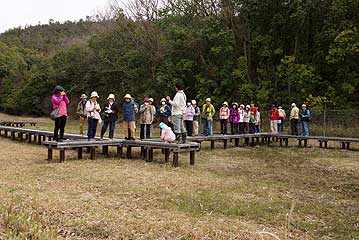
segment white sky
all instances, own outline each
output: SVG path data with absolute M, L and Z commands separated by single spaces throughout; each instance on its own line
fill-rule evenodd
M 39 21 L 43 24 L 49 23 L 49 19 L 62 22 L 68 20 L 78 20 L 87 16 L 91 16 L 95 14 L 97 9 L 102 9 L 108 4 L 108 0 L 0 0 L 0 34 L 10 28 L 21 26 L 24 27 L 26 24 L 31 25 L 37 25 Z

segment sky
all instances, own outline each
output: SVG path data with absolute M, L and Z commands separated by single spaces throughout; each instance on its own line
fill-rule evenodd
M 51 19 L 62 22 L 68 20 L 72 21 L 86 18 L 86 16 L 91 16 L 95 14 L 98 9 L 102 9 L 108 4 L 109 0 L 0 0 L 0 34 L 8 29 L 20 26 L 24 27 L 26 25 L 36 25 L 40 22 L 45 25 Z

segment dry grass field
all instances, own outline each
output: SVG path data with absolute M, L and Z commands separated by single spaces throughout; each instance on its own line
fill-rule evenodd
M 160 152 L 155 153 L 155 162 L 148 163 L 136 158 L 132 160 L 100 157 L 96 161 L 86 160 L 76 160 L 74 152 L 63 164 L 45 161 L 47 152 L 43 147 L 0 138 L 0 239 L 260 239 L 344 239 L 359 239 L 359 150 L 351 151 L 336 149 L 320 149 L 316 147 L 302 148 L 293 147 L 285 148 L 261 146 L 210 150 L 206 144 L 197 155 L 196 165 L 190 166 L 186 156 L 180 157 L 180 167 L 175 169 L 169 165 L 158 162 L 162 157 Z M 51 128 L 47 119 L 39 119 L 39 128 Z M 74 129 L 75 123 L 70 123 L 69 127 Z

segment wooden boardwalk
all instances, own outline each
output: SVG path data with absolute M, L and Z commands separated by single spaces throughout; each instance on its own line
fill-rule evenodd
M 37 125 L 37 122 L 23 121 L 0 121 L 0 126 L 18 127 L 25 127 L 26 125 L 35 126 Z

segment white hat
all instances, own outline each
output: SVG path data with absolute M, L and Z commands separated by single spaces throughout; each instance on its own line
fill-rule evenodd
M 192 100 L 191 102 L 194 106 L 195 105 L 197 104 L 196 100 Z
M 132 99 L 131 95 L 130 94 L 126 94 L 124 97 L 124 99 Z
M 164 98 L 162 98 L 160 102 L 163 103 L 161 102 L 166 102 L 166 99 Z
M 240 107 L 244 108 L 246 106 L 244 104 L 240 104 Z
M 278 109 L 282 109 L 282 106 L 279 106 Z
M 250 105 L 246 105 L 246 108 L 250 108 Z
M 108 98 L 107 99 L 107 100 L 111 99 L 115 100 L 115 95 L 113 94 L 109 94 Z
M 83 99 L 87 99 L 87 98 L 86 94 L 82 94 L 80 98 Z
M 224 101 L 222 105 L 224 105 L 228 106 L 228 102 L 226 101 Z
M 211 98 L 206 98 L 205 102 L 211 102 Z
M 291 104 L 292 107 L 296 107 L 296 104 L 294 103 Z
M 154 99 L 152 98 L 147 99 L 150 101 L 148 102 L 154 102 Z
M 302 107 L 306 107 L 306 104 L 302 104 Z
M 99 96 L 97 92 L 95 91 L 94 90 L 91 94 L 91 97 L 89 98 L 94 98 L 95 97 L 99 98 Z

